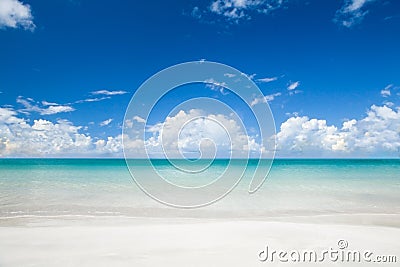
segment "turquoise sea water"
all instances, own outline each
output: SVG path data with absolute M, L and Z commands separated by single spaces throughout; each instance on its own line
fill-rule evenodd
M 37 216 L 153 216 L 198 216 L 217 217 L 221 216 L 242 217 L 254 216 L 259 217 L 268 217 L 292 215 L 357 214 L 400 214 L 400 160 L 366 160 L 332 159 L 326 160 L 302 159 L 290 160 L 278 159 L 274 161 L 271 171 L 266 181 L 259 191 L 249 196 L 247 191 L 250 180 L 248 172 L 235 190 L 225 198 L 213 205 L 195 210 L 180 210 L 162 205 L 145 195 L 133 181 L 123 159 L 0 159 L 0 218 L 7 218 Z M 159 172 L 177 183 L 199 185 L 212 181 L 215 175 L 222 173 L 229 161 L 217 159 L 207 171 L 194 176 L 187 173 L 182 173 L 167 164 L 166 160 L 154 160 L 153 163 Z M 136 160 L 133 164 L 144 176 L 148 170 L 141 160 Z M 240 166 L 243 160 L 232 160 L 231 166 L 240 177 Z M 248 169 L 254 168 L 256 161 L 250 161 Z

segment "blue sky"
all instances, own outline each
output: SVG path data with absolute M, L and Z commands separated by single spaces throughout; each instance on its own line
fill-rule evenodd
M 400 51 L 398 47 L 400 39 L 400 2 L 393 0 L 329 0 L 325 1 L 275 0 L 135 1 L 104 1 L 72 0 L 38 1 L 0 0 L 0 111 L 0 156 L 62 156 L 121 155 L 121 148 L 118 142 L 126 107 L 135 91 L 146 79 L 164 68 L 183 62 L 205 59 L 230 65 L 247 74 L 259 87 L 268 98 L 282 143 L 280 156 L 297 157 L 319 156 L 328 157 L 391 157 L 399 155 L 400 140 L 399 111 L 400 77 L 399 73 Z M 21 131 L 44 131 L 47 136 L 40 139 L 37 132 L 18 137 L 19 126 Z M 352 119 L 358 130 L 343 128 L 343 123 Z M 367 134 L 373 117 L 376 121 L 372 124 L 380 127 Z M 336 143 L 324 143 L 333 135 Z M 24 145 L 30 144 L 33 152 L 27 149 L 21 151 Z M 304 133 L 307 124 L 315 130 Z M 58 141 L 60 133 L 69 140 Z M 283 133 L 282 125 L 291 130 Z M 337 150 L 344 141 L 345 148 Z M 315 129 L 322 132 L 316 137 Z M 380 134 L 385 129 L 392 131 Z

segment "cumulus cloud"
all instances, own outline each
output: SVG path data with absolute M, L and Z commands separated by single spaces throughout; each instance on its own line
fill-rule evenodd
M 30 6 L 29 5 L 17 0 L 0 0 L 0 28 L 24 28 L 22 29 L 33 31 L 36 27 L 33 21 L 33 18 Z
M 291 90 L 295 90 L 300 84 L 300 81 L 295 81 L 297 82 L 290 83 L 288 87 L 286 88 L 291 91 Z
M 134 120 L 140 123 L 146 123 L 146 120 L 142 118 L 139 116 L 134 116 L 133 119 Z
M 51 103 L 43 100 L 42 105 L 45 107 L 40 107 L 39 105 L 35 104 L 33 99 L 29 98 L 24 98 L 20 96 L 20 97 L 17 98 L 16 102 L 24 106 L 24 109 L 18 110 L 23 113 L 36 112 L 42 115 L 51 115 L 60 113 L 67 112 L 75 111 L 76 110 L 72 107 L 68 105 L 59 105 L 55 103 Z
M 128 93 L 127 91 L 119 90 L 115 91 L 103 90 L 97 90 L 99 91 L 95 91 L 91 92 L 91 94 L 96 95 L 109 95 L 107 96 L 120 95 L 126 94 Z
M 94 138 L 87 134 L 81 133 L 83 127 L 74 125 L 73 123 L 67 120 L 59 120 L 53 122 L 43 119 L 34 120 L 31 124 L 26 119 L 18 117 L 18 112 L 11 108 L 4 108 L 0 107 L 0 157 L 100 157 L 108 156 L 111 157 L 122 157 L 122 135 L 110 136 L 105 139 Z M 129 151 L 134 150 L 136 154 L 144 156 L 143 151 L 138 150 L 138 144 L 144 140 L 130 140 L 126 137 L 126 145 L 125 150 Z
M 361 23 L 364 18 L 368 13 L 369 11 L 365 8 L 368 4 L 377 1 L 375 0 L 345 0 L 343 6 L 338 10 L 337 11 L 335 15 L 334 22 L 338 23 L 338 24 L 343 26 L 349 28 L 357 24 Z
M 257 154 L 265 150 L 257 140 L 257 136 L 248 135 L 245 130 L 231 115 L 215 114 L 208 114 L 202 110 L 179 111 L 176 115 L 167 117 L 164 121 L 146 127 L 147 133 L 145 141 L 142 135 L 118 135 L 100 139 L 83 133 L 84 127 L 75 125 L 67 120 L 50 121 L 43 118 L 31 121 L 22 118 L 16 110 L 10 107 L 0 107 L 0 157 L 94 157 L 99 156 L 122 157 L 122 138 L 125 142 L 125 150 L 139 157 L 144 157 L 143 144 L 152 156 L 156 157 L 162 153 L 162 146 L 169 151 L 171 156 L 181 153 L 196 156 L 200 151 L 210 156 L 215 151 L 220 151 L 216 154 L 221 157 L 228 156 L 231 150 L 245 157 L 248 152 Z M 400 107 L 384 105 L 382 106 L 372 105 L 363 118 L 346 120 L 339 126 L 328 124 L 326 120 L 294 115 L 282 123 L 276 136 L 277 144 L 277 156 L 284 157 L 398 157 L 400 152 Z M 140 117 L 134 117 L 130 120 L 133 127 L 143 127 L 144 119 Z M 225 133 L 230 132 L 231 143 Z
M 207 114 L 201 110 L 193 109 L 187 112 L 181 110 L 175 116 L 167 117 L 164 122 L 156 124 L 150 127 L 147 131 L 153 135 L 145 141 L 146 147 L 151 154 L 156 156 L 163 154 L 163 149 L 173 157 L 179 156 L 180 152 L 187 155 L 199 156 L 200 152 L 205 154 L 206 157 L 210 157 L 215 152 L 218 157 L 229 157 L 231 151 L 235 155 L 239 154 L 244 156 L 248 153 L 260 153 L 264 150 L 261 145 L 257 143 L 254 137 L 246 135 L 245 130 L 239 125 L 235 119 L 221 114 Z
M 25 121 L 24 120 L 16 117 L 17 113 L 11 108 L 4 108 L 0 107 L 0 123 L 7 124 L 21 123 Z
M 18 117 L 15 110 L 8 108 L 0 108 L 0 156 L 25 156 L 29 157 L 36 156 L 40 156 L 59 155 L 57 156 L 71 155 L 75 156 L 85 154 L 90 148 L 92 144 L 92 140 L 90 136 L 85 135 L 78 132 L 81 127 L 74 126 L 72 123 L 66 120 L 60 120 L 55 123 L 42 119 L 34 120 L 33 124 L 29 124 L 25 119 Z
M 262 151 L 262 147 L 257 143 L 255 138 L 246 135 L 245 131 L 230 117 L 220 114 L 206 114 L 199 110 L 192 110 L 188 112 L 180 111 L 174 116 L 167 117 L 163 122 L 150 126 L 147 131 L 152 135 L 145 140 L 137 136 L 122 135 L 110 136 L 104 139 L 99 139 L 83 133 L 84 127 L 75 125 L 67 120 L 58 120 L 54 122 L 43 119 L 38 119 L 31 122 L 18 116 L 18 112 L 11 108 L 0 108 L 0 157 L 7 157 L 95 157 L 100 156 L 121 157 L 123 151 L 122 142 L 124 138 L 124 150 L 133 154 L 138 157 L 146 157 L 143 145 L 147 148 L 150 154 L 155 157 L 159 156 L 163 148 L 169 151 L 169 155 L 179 155 L 176 153 L 194 153 L 199 151 L 201 146 L 202 152 L 208 155 L 216 149 L 221 157 L 227 157 L 232 150 L 241 155 L 247 152 L 254 153 Z M 233 145 L 231 146 L 225 131 L 215 120 L 219 122 L 231 135 Z M 204 116 L 181 127 L 187 122 L 200 115 Z M 136 117 L 131 120 L 143 123 L 143 118 Z M 110 123 L 111 119 L 102 122 L 105 126 Z M 213 140 L 213 143 L 208 140 Z
M 142 124 L 147 122 L 146 121 L 146 120 L 139 116 L 134 116 L 133 118 L 129 119 L 125 119 L 125 124 L 123 125 L 127 128 L 133 128 L 135 124 L 136 125 Z
M 400 151 L 400 108 L 391 108 L 385 105 L 381 106 L 373 105 L 362 120 L 357 120 L 353 119 L 344 122 L 341 128 L 333 125 L 327 125 L 327 120 L 311 119 L 306 116 L 300 117 L 291 117 L 281 125 L 280 130 L 277 134 L 278 150 L 278 155 L 283 156 L 291 156 L 314 157 L 322 156 L 333 157 L 337 156 L 342 157 L 348 157 L 385 156 L 389 157 L 398 156 Z

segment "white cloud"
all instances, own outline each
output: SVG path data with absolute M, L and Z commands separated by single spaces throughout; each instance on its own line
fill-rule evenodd
M 281 93 L 279 92 L 272 94 L 266 96 L 258 97 L 254 99 L 253 100 L 250 104 L 251 108 L 252 107 L 256 105 L 261 103 L 265 103 L 273 101 L 277 96 L 281 96 Z
M 194 7 L 191 13 L 191 16 L 205 22 L 209 22 L 213 20 L 213 18 L 206 15 L 216 15 L 225 19 L 230 22 L 237 23 L 241 21 L 250 20 L 254 14 L 268 14 L 275 10 L 282 9 L 287 7 L 286 3 L 291 2 L 288 0 L 212 0 L 209 4 L 207 9 L 201 10 L 198 6 Z M 349 28 L 360 23 L 369 12 L 367 9 L 368 5 L 373 2 L 379 2 L 376 0 L 342 0 L 343 4 L 341 8 L 337 10 L 333 19 L 334 22 L 342 26 Z
M 24 122 L 24 120 L 16 117 L 17 113 L 11 108 L 4 108 L 0 107 L 0 123 L 7 124 L 16 124 Z
M 122 157 L 122 135 L 118 135 L 114 137 L 108 137 L 104 139 L 93 138 L 88 134 L 79 133 L 85 128 L 83 127 L 74 125 L 70 122 L 66 120 L 60 120 L 53 122 L 43 119 L 34 120 L 32 124 L 22 118 L 18 117 L 18 113 L 14 110 L 10 108 L 0 108 L 0 157 L 100 157 L 98 156 Z M 138 150 L 139 144 L 143 140 L 130 140 L 126 136 L 126 150 L 134 150 L 139 155 L 143 155 L 143 151 Z
M 300 84 L 300 82 L 299 81 L 295 81 L 297 82 L 290 83 L 288 87 L 286 88 L 289 90 L 293 90 L 297 88 Z
M 250 74 L 242 73 L 240 74 L 242 75 L 248 78 L 248 79 L 253 80 L 257 74 L 254 73 L 249 75 Z
M 236 74 L 229 73 L 225 73 L 224 76 L 230 78 L 232 78 L 236 76 Z
M 89 98 L 81 100 L 76 101 L 73 103 L 78 103 L 93 102 L 97 102 L 108 99 L 112 98 L 110 96 L 106 96 L 106 97 L 93 98 Z
M 69 106 L 64 106 L 61 105 L 57 106 L 50 106 L 47 108 L 41 110 L 40 114 L 43 115 L 50 115 L 59 113 L 75 111 L 75 109 Z
M 284 0 L 213 0 L 209 6 L 209 10 L 213 13 L 221 16 L 236 23 L 243 19 L 251 19 L 250 12 L 261 13 L 268 13 L 274 10 L 281 8 L 286 1 Z
M 122 95 L 128 93 L 127 91 L 119 90 L 115 91 L 103 90 L 97 90 L 99 91 L 95 91 L 91 92 L 91 94 L 96 95 L 106 95 L 110 96 L 115 95 Z
M 52 105 L 56 103 L 51 103 L 44 101 L 43 105 L 47 106 L 45 107 L 40 107 L 39 105 L 35 104 L 33 99 L 29 98 L 25 99 L 21 96 L 17 98 L 16 102 L 23 105 L 25 109 L 20 109 L 19 111 L 23 113 L 36 112 L 42 115 L 50 115 L 59 113 L 75 111 L 76 110 L 72 107 L 67 105 L 57 105 L 59 104 L 54 105 Z
M 383 97 L 387 97 L 391 96 L 391 92 L 390 90 L 393 86 L 393 84 L 389 84 L 391 85 L 387 85 L 384 89 L 381 90 L 381 96 Z
M 377 106 L 373 105 L 363 119 L 357 121 L 355 119 L 344 122 L 341 128 L 331 125 L 327 125 L 326 120 L 310 119 L 306 116 L 300 117 L 292 117 L 282 124 L 277 134 L 278 150 L 278 156 L 323 157 L 366 157 L 370 156 L 379 157 L 396 157 L 400 151 L 400 108 L 395 109 L 385 106 Z
M 42 100 L 42 105 L 45 106 L 55 106 L 60 105 L 58 103 L 43 101 Z
M 49 156 L 53 155 L 64 156 L 70 155 L 74 156 L 83 154 L 90 149 L 92 141 L 91 137 L 78 132 L 80 128 L 65 120 L 60 120 L 55 123 L 42 119 L 36 120 L 31 125 L 24 119 L 18 117 L 16 111 L 11 109 L 0 108 L 0 156 L 25 156 L 29 157 L 36 156 Z
M 192 11 L 191 14 L 191 16 L 197 19 L 201 19 L 202 15 L 200 10 L 199 7 L 195 6 Z
M 108 119 L 99 123 L 99 124 L 101 127 L 109 125 L 113 120 L 114 119 L 109 118 L 111 119 Z
M 290 118 L 282 124 L 276 136 L 277 140 L 278 156 L 289 157 L 395 157 L 399 156 L 400 142 L 400 107 L 379 106 L 373 105 L 361 120 L 352 119 L 346 121 L 340 126 L 328 125 L 326 120 L 295 116 Z M 74 125 L 66 120 L 60 120 L 53 122 L 43 119 L 38 119 L 31 122 L 18 116 L 18 112 L 11 108 L 0 108 L 0 157 L 13 157 L 17 156 L 36 157 L 51 156 L 58 157 L 67 156 L 76 157 L 101 156 L 122 157 L 122 135 L 110 136 L 105 139 L 98 139 L 82 133 L 83 127 Z M 147 128 L 152 135 L 145 140 L 145 144 L 148 150 L 155 155 L 161 151 L 161 144 L 174 153 L 177 147 L 187 153 L 195 153 L 201 147 L 206 154 L 212 152 L 214 147 L 212 143 L 203 140 L 209 138 L 214 140 L 217 148 L 221 152 L 220 156 L 226 156 L 231 148 L 224 131 L 213 121 L 219 121 L 231 134 L 234 151 L 242 151 L 245 155 L 246 151 L 257 152 L 263 149 L 252 136 L 248 136 L 235 120 L 228 116 L 220 114 L 208 114 L 200 110 L 191 110 L 187 112 L 181 111 L 174 116 L 168 117 L 164 121 Z M 131 151 L 140 157 L 145 156 L 144 151 L 140 150 L 143 139 L 125 136 L 126 151 Z M 203 117 L 185 125 L 183 130 L 179 133 L 184 123 L 198 116 Z M 143 118 L 136 117 L 132 119 L 143 124 Z
M 134 116 L 133 119 L 134 120 L 140 123 L 146 123 L 146 120 L 138 116 Z
M 393 107 L 396 105 L 394 103 L 389 101 L 384 101 L 386 102 L 382 103 L 388 107 Z
M 228 93 L 225 90 L 225 89 L 227 86 L 228 85 L 224 82 L 219 82 L 215 80 L 212 78 L 204 80 L 206 81 L 203 82 L 206 83 L 206 87 L 207 87 L 214 91 L 218 91 L 222 94 L 225 95 Z
M 267 77 L 265 78 L 261 78 L 256 80 L 259 82 L 264 83 L 268 83 L 274 81 L 275 81 L 279 78 L 277 77 Z
M 365 6 L 369 3 L 376 1 L 377 0 L 344 0 L 344 5 L 340 8 L 342 9 L 337 10 L 335 15 L 334 22 L 335 22 L 345 27 L 349 28 L 357 24 L 361 23 L 364 18 L 368 13 L 369 11 L 365 9 Z
M 43 119 L 37 119 L 32 123 L 18 116 L 18 112 L 11 108 L 0 108 L 0 156 L 5 157 L 91 157 L 103 156 L 122 157 L 122 135 L 110 136 L 104 139 L 93 138 L 88 134 L 80 133 L 86 131 L 84 126 L 76 126 L 66 120 L 60 120 L 53 122 Z M 253 137 L 247 136 L 244 131 L 233 118 L 220 114 L 207 114 L 199 110 L 192 110 L 188 112 L 180 111 L 175 116 L 167 117 L 165 121 L 152 126 L 148 129 L 152 136 L 144 141 L 140 138 L 124 136 L 125 146 L 125 151 L 131 152 L 138 157 L 145 157 L 146 155 L 142 148 L 144 144 L 152 155 L 157 157 L 157 153 L 161 151 L 161 143 L 171 155 L 177 155 L 177 147 L 184 153 L 192 153 L 200 150 L 208 156 L 214 151 L 214 144 L 208 141 L 208 138 L 214 140 L 219 156 L 224 157 L 228 156 L 230 151 L 234 151 L 240 155 L 245 154 L 249 151 L 256 154 L 263 149 Z M 225 131 L 215 121 L 219 122 L 231 135 L 233 147 L 231 147 Z M 182 128 L 183 124 L 199 115 L 205 116 L 188 123 Z M 134 120 L 142 123 L 144 119 L 134 116 Z M 101 124 L 108 125 L 112 120 L 108 119 Z M 183 129 L 179 134 L 179 128 Z
M 167 151 L 168 155 L 174 157 L 179 156 L 179 150 L 184 154 L 194 155 L 202 152 L 206 157 L 212 155 L 216 147 L 217 156 L 222 157 L 229 157 L 231 151 L 243 156 L 249 153 L 260 153 L 262 148 L 253 137 L 247 136 L 245 132 L 233 118 L 220 114 L 207 114 L 201 110 L 193 109 L 187 112 L 181 110 L 175 116 L 167 117 L 164 122 L 154 125 L 148 129 L 148 132 L 154 134 L 146 140 L 146 146 L 149 152 L 153 155 L 161 155 L 163 150 Z
M 71 103 L 61 104 L 53 102 L 41 101 L 41 105 L 32 98 L 26 98 L 19 96 L 16 101 L 18 103 L 23 105 L 24 109 L 17 110 L 22 113 L 36 112 L 42 115 L 50 115 L 59 113 L 75 111 L 75 108 L 70 105 L 91 102 L 97 102 L 112 98 L 110 96 L 94 97 L 76 101 Z M 112 95 L 116 95 L 121 94 L 125 91 L 107 91 L 107 94 Z M 101 91 L 97 94 L 106 93 Z
M 20 27 L 24 29 L 33 31 L 36 27 L 33 21 L 33 17 L 32 15 L 30 6 L 21 2 L 17 0 L 0 0 L 0 28 L 8 28 L 6 27 L 14 28 L 18 28 Z
M 135 116 L 131 119 L 125 119 L 125 127 L 129 128 L 133 128 L 133 127 L 138 124 L 134 123 L 136 122 L 141 124 L 146 123 L 146 120 L 139 116 Z

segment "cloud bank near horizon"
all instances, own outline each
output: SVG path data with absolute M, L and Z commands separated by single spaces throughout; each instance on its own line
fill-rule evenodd
M 341 157 L 345 158 L 354 157 L 400 157 L 400 107 L 391 107 L 385 104 L 380 106 L 372 105 L 363 118 L 347 120 L 340 126 L 328 125 L 326 120 L 293 115 L 280 125 L 276 134 L 277 148 L 276 156 L 300 158 L 305 157 Z M 0 157 L 123 157 L 122 134 L 101 139 L 83 132 L 84 127 L 75 125 L 71 121 L 60 119 L 54 122 L 44 119 L 37 119 L 31 123 L 20 116 L 15 109 L 2 107 L 0 111 Z M 149 131 L 153 135 L 144 140 L 146 147 L 154 153 L 160 152 L 162 129 L 170 129 L 170 133 L 163 133 L 166 143 L 170 144 L 170 149 L 175 148 L 173 137 L 177 136 L 177 132 L 183 122 L 203 112 L 198 110 L 186 111 L 181 111 L 173 116 L 168 117 L 162 122 L 149 126 Z M 217 147 L 228 153 L 231 148 L 227 146 L 223 133 L 212 129 L 213 126 L 204 121 L 200 125 L 194 124 L 188 129 L 181 141 L 180 147 L 192 151 L 198 147 L 200 139 L 206 137 L 214 140 Z M 258 143 L 255 137 L 246 135 L 245 131 L 238 126 L 237 122 L 222 114 L 206 114 L 206 116 L 215 117 L 223 121 L 232 129 L 234 148 L 238 150 L 258 152 L 262 150 L 262 145 Z M 145 157 L 145 152 L 138 150 L 143 139 L 139 138 L 130 140 L 125 139 L 127 145 L 125 149 L 135 152 L 138 157 Z M 146 123 L 142 118 L 134 118 L 124 123 L 139 124 Z M 202 146 L 207 154 L 207 149 L 214 149 L 214 146 Z M 221 157 L 227 156 L 221 153 Z

